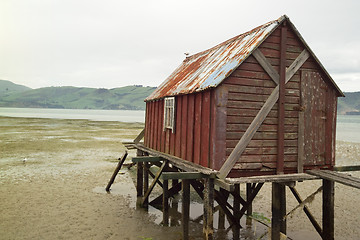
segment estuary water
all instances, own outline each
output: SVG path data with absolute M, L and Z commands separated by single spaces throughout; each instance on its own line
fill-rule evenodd
M 57 109 L 29 108 L 0 108 L 0 116 L 15 117 L 38 118 L 44 118 L 67 119 L 86 119 L 96 121 L 110 121 L 133 122 L 138 122 L 145 123 L 145 111 L 129 110 L 101 110 L 79 109 Z
M 145 111 L 121 110 L 98 110 L 76 109 L 52 109 L 30 108 L 0 108 L 0 116 L 17 117 L 42 118 L 71 119 L 87 119 L 95 121 L 110 121 L 133 122 L 138 122 L 145 123 Z M 360 115 L 337 115 L 337 127 L 336 138 L 337 140 L 360 143 Z

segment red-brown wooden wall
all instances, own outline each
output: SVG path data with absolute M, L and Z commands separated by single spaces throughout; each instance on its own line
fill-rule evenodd
M 260 109 L 276 85 L 251 54 L 218 88 L 197 93 L 176 96 L 175 132 L 163 129 L 164 111 L 164 99 L 146 102 L 145 145 L 153 149 L 173 155 L 200 165 L 219 170 Z M 285 86 L 284 165 L 284 172 L 288 173 L 297 171 L 299 144 L 299 113 L 303 110 L 306 117 L 302 123 L 305 127 L 304 140 L 304 168 L 330 168 L 334 165 L 335 153 L 335 134 L 337 94 L 335 89 L 316 61 L 311 56 L 296 73 Z M 234 167 L 229 176 L 233 177 L 268 174 L 274 174 L 276 170 L 277 155 L 278 107 L 276 103 Z M 258 48 L 275 69 L 279 72 L 280 60 L 280 29 L 276 29 Z M 290 27 L 287 32 L 286 61 L 287 68 L 295 60 L 305 47 L 295 34 Z

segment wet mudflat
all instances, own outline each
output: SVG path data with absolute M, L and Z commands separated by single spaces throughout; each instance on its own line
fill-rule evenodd
M 172 227 L 161 226 L 161 212 L 151 207 L 148 212 L 137 208 L 135 203 L 136 197 L 134 185 L 132 179 L 134 175 L 133 170 L 123 169 L 115 181 L 110 194 L 106 193 L 104 189 L 119 159 L 125 150 L 120 142 L 134 139 L 143 127 L 141 123 L 100 122 L 83 120 L 66 120 L 0 117 L 0 239 L 181 239 L 181 231 L 179 217 L 182 202 L 173 201 L 173 216 L 170 220 Z M 359 196 L 360 191 L 336 183 L 335 198 L 335 239 L 358 239 L 360 231 L 357 224 L 360 220 Z M 288 217 L 288 236 L 292 239 L 320 239 L 300 208 Z M 360 154 L 360 144 L 341 142 L 337 142 L 337 165 L 352 165 L 359 164 Z M 271 216 L 271 184 L 265 184 L 255 200 L 253 210 L 260 220 L 267 221 Z M 267 228 L 261 224 L 255 223 L 251 227 L 242 229 L 242 239 L 257 239 L 262 236 L 265 240 Z M 297 189 L 304 198 L 313 192 L 321 185 L 321 181 L 309 181 L 297 184 Z M 321 224 L 321 194 L 317 194 L 309 206 Z M 191 239 L 201 239 L 202 226 L 200 221 L 191 223 Z M 201 205 L 193 195 L 192 220 L 201 214 Z M 225 230 L 220 230 L 215 232 L 218 239 L 232 239 L 232 233 Z M 288 212 L 297 205 L 296 200 L 287 192 Z M 217 221 L 215 216 L 215 228 L 217 228 Z M 358 173 L 352 174 L 359 177 Z

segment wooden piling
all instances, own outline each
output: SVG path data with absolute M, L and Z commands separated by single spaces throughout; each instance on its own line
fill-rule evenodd
M 251 216 L 252 214 L 252 200 L 250 199 L 253 188 L 255 188 L 252 186 L 256 184 L 248 183 L 246 185 L 246 200 L 249 205 L 248 204 L 247 213 L 246 211 L 247 215 L 247 216 Z M 251 225 L 252 221 L 253 220 L 249 217 L 247 217 L 246 222 L 247 225 Z
M 137 165 L 137 187 L 136 185 L 137 193 L 137 197 L 139 197 L 143 196 L 143 164 L 142 162 L 138 162 Z
M 334 238 L 334 181 L 328 180 L 323 179 L 323 239 L 326 240 L 333 240 Z
M 187 179 L 183 179 L 182 182 L 182 224 L 183 236 L 183 240 L 188 240 L 189 238 L 189 224 L 190 204 L 190 181 Z
M 286 219 L 284 218 L 286 214 L 286 200 L 285 189 L 285 185 L 278 183 L 274 183 L 273 181 L 272 186 L 272 218 L 271 225 L 272 223 L 271 234 L 271 239 L 274 240 L 280 240 L 280 232 L 284 234 L 286 234 Z
M 240 199 L 240 184 L 235 184 L 234 192 L 233 209 L 233 214 L 236 220 L 240 223 L 241 214 L 240 211 L 241 206 Z M 234 225 L 233 228 L 233 239 L 235 240 L 240 239 L 240 226 L 238 225 Z
M 149 165 L 150 167 L 149 163 L 145 162 L 143 164 L 143 191 L 145 194 L 148 190 L 149 186 Z M 148 198 L 146 198 L 145 200 L 144 198 L 143 204 L 144 206 L 148 206 L 149 200 L 148 202 Z
M 203 227 L 204 239 L 209 240 L 213 239 L 213 232 L 214 234 L 213 225 L 213 217 L 214 211 L 213 213 L 214 205 L 214 179 L 210 178 L 205 178 L 204 181 L 205 188 L 204 189 L 204 201 L 203 205 L 204 209 L 203 220 Z
M 169 224 L 169 199 L 168 184 L 168 180 L 163 180 L 163 199 L 162 203 L 163 207 L 163 224 L 164 226 L 168 226 Z

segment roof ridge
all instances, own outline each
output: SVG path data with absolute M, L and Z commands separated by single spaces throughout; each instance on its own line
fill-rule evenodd
M 276 22 L 280 22 L 285 18 L 289 18 L 285 15 L 284 15 L 279 18 L 275 20 L 270 21 L 264 24 L 258 26 L 244 33 L 242 33 L 225 41 L 214 46 L 206 50 L 199 52 L 187 57 L 186 58 L 184 61 L 185 62 L 194 58 L 196 58 L 200 56 L 201 55 L 206 54 L 214 50 L 230 43 L 234 41 L 240 39 L 238 38 L 243 38 L 249 35 L 255 31 L 258 31 L 259 29 L 263 29 Z

